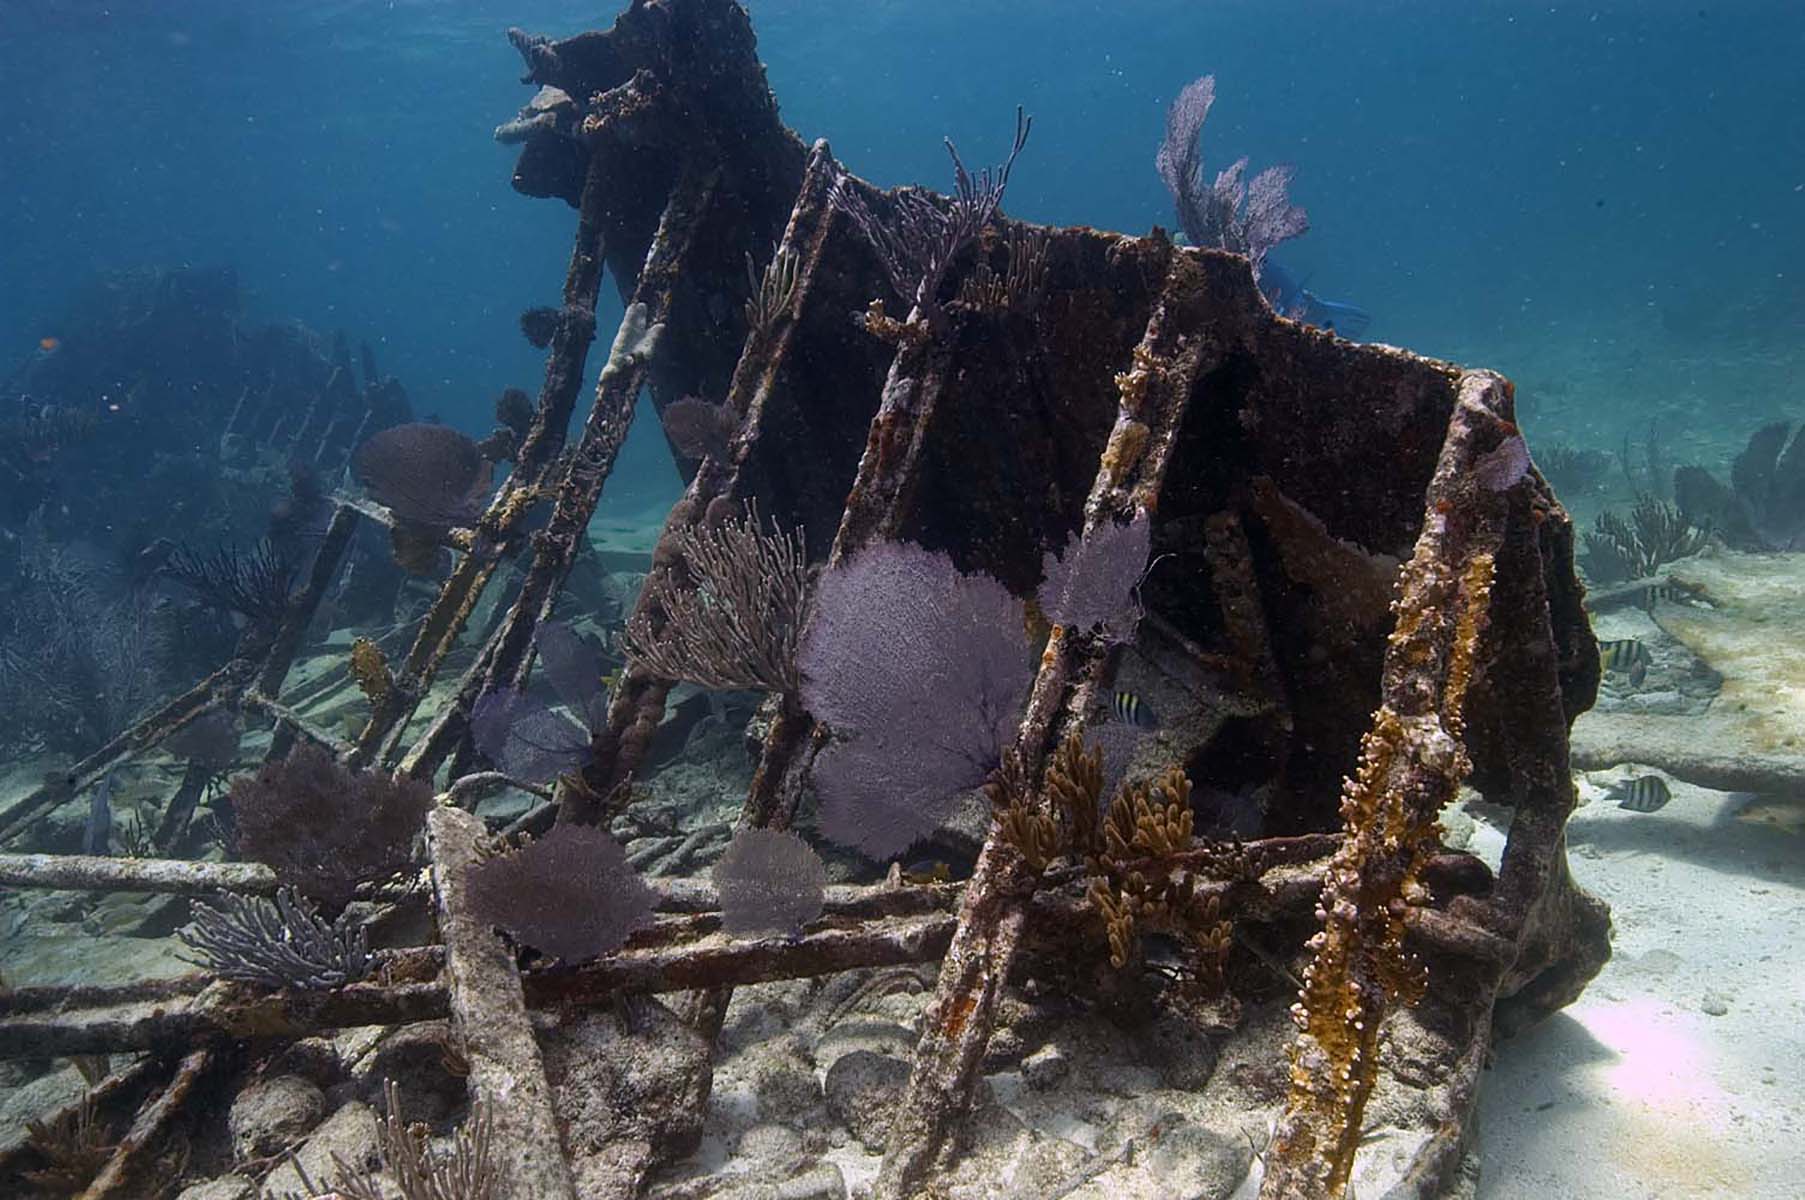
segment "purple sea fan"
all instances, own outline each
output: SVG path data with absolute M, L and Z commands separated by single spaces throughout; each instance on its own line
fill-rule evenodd
M 607 695 L 602 683 L 602 660 L 597 648 L 563 621 L 546 621 L 540 625 L 536 638 L 541 668 L 545 678 L 559 698 L 589 729 L 594 730 L 606 713 Z
M 792 936 L 822 913 L 827 876 L 821 857 L 796 834 L 761 828 L 741 829 L 711 873 L 720 896 L 723 925 L 730 933 L 747 934 L 771 931 Z
M 357 477 L 376 500 L 391 509 L 403 521 L 438 527 L 471 524 L 480 514 L 490 488 L 492 465 L 484 459 L 476 442 L 449 426 L 411 422 L 375 433 L 358 448 L 352 462 Z
M 1127 526 L 1104 519 L 1081 538 L 1074 532 L 1061 556 L 1048 552 L 1043 559 L 1044 581 L 1038 593 L 1039 605 L 1049 621 L 1083 632 L 1098 626 L 1130 636 L 1139 613 L 1135 590 L 1146 565 L 1151 545 L 1150 520 L 1142 509 Z
M 738 426 L 738 417 L 731 404 L 711 402 L 689 394 L 666 406 L 661 415 L 661 423 L 672 445 L 687 458 L 696 459 L 712 456 L 718 462 L 727 462 L 729 455 L 731 438 Z
M 472 708 L 470 726 L 477 748 L 503 772 L 526 783 L 548 783 L 564 773 L 580 767 L 588 761 L 590 748 L 587 731 L 531 696 L 512 690 L 501 690 L 482 696 Z
M 650 925 L 653 918 L 653 893 L 628 863 L 623 848 L 606 833 L 596 827 L 558 824 L 549 834 L 517 851 L 488 859 L 472 868 L 469 881 L 473 911 L 485 922 L 504 930 L 517 941 L 570 963 L 592 960 L 620 948 L 634 931 Z
M 1474 476 L 1482 486 L 1492 491 L 1503 491 L 1513 486 L 1525 476 L 1530 466 L 1530 456 L 1525 439 L 1519 434 L 1507 437 L 1499 446 L 1479 457 L 1473 469 Z
M 311 744 L 301 744 L 282 760 L 265 763 L 258 772 L 235 779 L 229 794 L 237 829 L 237 849 L 243 856 L 270 865 L 279 881 L 336 909 L 349 902 L 358 884 L 390 877 L 409 865 L 412 843 L 433 800 L 429 784 L 373 771 L 352 773 L 325 750 Z
M 1021 603 L 991 576 L 962 574 L 947 556 L 909 544 L 887 543 L 873 546 L 824 574 L 798 659 L 804 707 L 848 740 L 827 747 L 816 762 L 814 777 L 821 803 L 820 830 L 825 837 L 879 859 L 896 855 L 943 823 L 957 804 L 958 794 L 981 784 L 1013 737 L 1017 715 L 1032 677 Z
M 229 710 L 216 708 L 207 710 L 174 731 L 162 744 L 163 748 L 174 756 L 189 760 L 217 773 L 232 765 L 239 749 L 241 734 L 237 716 Z

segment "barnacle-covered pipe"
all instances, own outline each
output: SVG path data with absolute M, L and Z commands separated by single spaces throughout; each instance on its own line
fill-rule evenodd
M 1309 943 L 1314 952 L 1293 1017 L 1301 1031 L 1292 1049 L 1290 1095 L 1274 1135 L 1261 1194 L 1266 1200 L 1337 1200 L 1346 1192 L 1362 1130 L 1364 1110 L 1378 1077 L 1381 1023 L 1390 1004 L 1419 1000 L 1426 984 L 1424 968 L 1403 946 L 1407 914 L 1427 898 L 1420 871 L 1438 845 L 1438 816 L 1471 768 L 1463 740 L 1463 711 L 1486 622 L 1506 507 L 1501 493 L 1473 476 L 1474 461 L 1499 438 L 1506 382 L 1488 372 L 1466 374 L 1426 501 L 1424 526 L 1399 582 L 1395 624 L 1386 651 L 1380 707 L 1362 744 L 1358 774 L 1345 784 L 1341 807 L 1345 837 L 1327 872 L 1317 915 L 1322 927 Z

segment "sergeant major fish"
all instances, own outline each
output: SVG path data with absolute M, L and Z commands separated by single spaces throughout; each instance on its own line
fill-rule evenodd
M 1611 795 L 1619 800 L 1618 808 L 1642 814 L 1654 813 L 1671 801 L 1671 790 L 1663 778 L 1651 775 L 1639 777 L 1626 781 L 1613 789 Z
M 1147 704 L 1135 693 L 1127 691 L 1118 691 L 1113 694 L 1112 705 L 1112 715 L 1122 724 L 1141 729 L 1155 729 L 1158 725 L 1158 718 L 1151 706 Z
M 1652 661 L 1652 655 L 1644 644 L 1633 637 L 1601 642 L 1599 646 L 1601 664 L 1605 670 L 1626 673 L 1633 684 L 1640 685 L 1644 680 Z

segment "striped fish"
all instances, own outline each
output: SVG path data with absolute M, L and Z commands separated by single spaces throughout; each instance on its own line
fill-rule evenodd
M 1158 726 L 1158 718 L 1151 706 L 1142 701 L 1136 693 L 1125 691 L 1118 691 L 1113 694 L 1112 712 L 1115 719 L 1125 725 L 1142 729 L 1152 729 Z
M 1683 604 L 1692 604 L 1697 598 L 1696 593 L 1684 586 L 1669 582 L 1650 585 L 1643 593 L 1641 606 L 1646 610 L 1652 611 L 1658 603 Z
M 1628 780 L 1614 788 L 1611 794 L 1618 799 L 1619 808 L 1642 814 L 1653 813 L 1665 806 L 1671 800 L 1671 791 L 1663 778 L 1650 775 Z
M 1640 685 L 1645 678 L 1653 657 L 1650 652 L 1638 639 L 1626 638 L 1601 642 L 1599 646 L 1601 662 L 1605 670 L 1626 673 L 1633 684 Z

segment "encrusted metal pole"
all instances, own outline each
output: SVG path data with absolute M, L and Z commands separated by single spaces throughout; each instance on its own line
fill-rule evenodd
M 1480 456 L 1518 433 L 1510 421 L 1509 384 L 1487 371 L 1463 374 L 1412 557 L 1400 576 L 1382 680 L 1382 703 L 1362 744 L 1359 772 L 1343 789 L 1344 842 L 1331 861 L 1317 915 L 1323 927 L 1310 944 L 1315 953 L 1293 1016 L 1301 1030 L 1292 1050 L 1291 1091 L 1265 1160 L 1262 1200 L 1334 1200 L 1347 1190 L 1362 1136 L 1365 1106 L 1379 1077 L 1382 1030 L 1391 1011 L 1425 998 L 1428 972 L 1404 937 L 1428 927 L 1447 945 L 1466 947 L 1478 958 L 1480 981 L 1466 988 L 1473 1041 L 1439 1084 L 1446 1136 L 1433 1138 L 1412 1170 L 1425 1187 L 1451 1176 L 1463 1146 L 1499 978 L 1523 952 L 1532 910 L 1555 903 L 1565 937 L 1588 910 L 1576 891 L 1570 908 L 1551 889 L 1551 873 L 1564 870 L 1560 832 L 1573 801 L 1566 763 L 1566 718 L 1553 643 L 1533 493 L 1539 482 L 1528 475 L 1494 484 L 1479 470 Z M 1488 898 L 1457 901 L 1434 920 L 1419 920 L 1429 897 L 1423 867 L 1439 846 L 1438 817 L 1472 767 L 1467 748 L 1470 685 L 1487 667 L 1492 624 L 1503 624 L 1514 645 L 1545 645 L 1545 653 L 1511 665 L 1528 677 L 1489 685 L 1546 691 L 1512 754 L 1516 812 L 1498 883 Z M 1522 544 L 1509 572 L 1499 568 L 1514 539 Z M 1552 963 L 1540 960 L 1524 976 L 1525 985 Z M 1565 970 L 1596 971 L 1584 961 Z
M 640 391 L 646 383 L 677 285 L 693 250 L 704 217 L 715 199 L 717 180 L 711 172 L 694 167 L 683 171 L 673 189 L 598 383 L 593 404 L 557 489 L 552 513 L 545 528 L 534 536 L 534 560 L 505 619 L 460 685 L 456 701 L 447 705 L 399 762 L 401 772 L 418 778 L 436 769 L 463 734 L 469 706 L 485 691 L 518 684 L 531 655 L 534 633 L 564 584 L 602 491 L 630 428 Z
M 1033 881 L 1021 855 L 992 827 L 962 901 L 959 926 L 942 966 L 935 994 L 926 1011 L 909 1083 L 899 1104 L 873 1196 L 904 1200 L 951 1157 L 955 1130 L 969 1112 L 1003 986 L 1018 950 Z M 1195 256 L 1167 250 L 1167 278 L 1129 369 L 1118 376 L 1119 409 L 1085 507 L 1084 529 L 1154 507 L 1196 380 L 1215 361 L 1216 345 L 1202 335 L 1210 297 Z M 1038 778 L 1061 713 L 1084 714 L 1113 671 L 1114 655 L 1107 649 L 1055 626 L 1043 655 L 1015 744 L 1030 778 Z
M 468 1086 L 472 1099 L 490 1102 L 494 1131 L 492 1146 L 498 1160 L 496 1200 L 576 1200 L 577 1194 L 551 1101 L 551 1093 L 513 958 L 493 931 L 469 911 L 468 872 L 478 860 L 477 842 L 486 833 L 480 817 L 448 806 L 436 806 L 427 821 L 441 937 L 446 951 L 444 972 L 454 1024 L 469 1065 Z
M 516 454 L 515 471 L 478 523 L 479 532 L 494 548 L 487 554 L 463 554 L 423 620 L 389 694 L 377 703 L 357 742 L 356 761 L 368 763 L 377 757 L 385 740 L 406 724 L 475 609 L 476 604 L 517 533 L 562 447 L 595 334 L 595 310 L 602 273 L 606 240 L 603 226 L 608 188 L 607 156 L 598 148 L 591 153 L 579 206 L 579 216 L 562 294 L 563 305 L 547 350 L 546 371 L 530 428 Z

